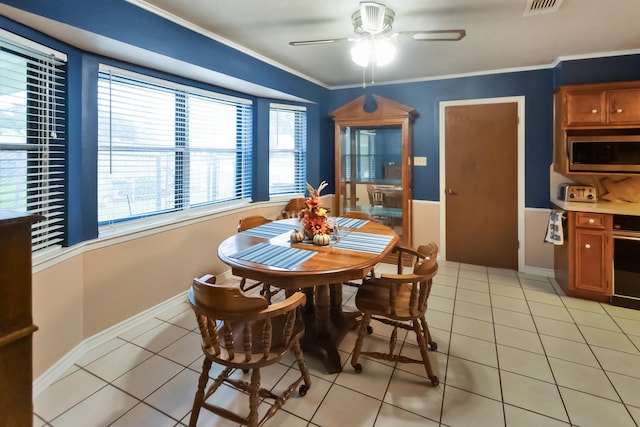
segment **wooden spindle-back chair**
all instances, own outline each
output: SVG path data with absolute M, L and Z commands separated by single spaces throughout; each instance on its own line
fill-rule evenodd
M 420 246 L 415 250 L 398 246 L 394 250 L 398 252 L 397 274 L 384 274 L 377 278 L 366 279 L 358 289 L 355 301 L 356 306 L 363 314 L 351 361 L 352 366 L 359 374 L 363 368 L 358 362 L 360 355 L 365 355 L 383 360 L 423 364 L 432 385 L 439 385 L 439 380 L 433 371 L 428 352 L 428 344 L 434 351 L 436 346 L 431 338 L 425 316 L 428 298 L 432 287 L 432 280 L 438 269 L 437 259 L 438 247 L 434 242 Z M 365 335 L 371 331 L 370 325 L 371 319 L 393 326 L 387 353 L 361 351 Z M 415 333 L 421 356 L 420 360 L 395 353 L 398 327 Z M 412 273 L 403 274 L 403 261 L 409 255 L 416 257 Z
M 279 410 L 298 386 L 299 395 L 304 397 L 311 384 L 299 341 L 304 332 L 304 325 L 297 308 L 305 304 L 306 298 L 302 292 L 295 292 L 283 301 L 269 305 L 264 297 L 249 297 L 236 287 L 215 285 L 215 276 L 207 275 L 195 280 L 188 292 L 188 299 L 196 316 L 201 335 L 204 359 L 189 423 L 189 427 L 195 427 L 202 407 L 234 422 L 252 427 L 260 426 Z M 279 396 L 260 386 L 260 369 L 278 362 L 290 351 L 294 352 L 300 374 Z M 249 394 L 249 414 L 244 416 L 218 405 L 212 396 L 225 384 Z M 273 399 L 273 404 L 259 420 L 258 407 L 261 399 Z M 210 369 L 213 362 L 225 367 L 208 387 Z M 251 372 L 250 382 L 231 377 L 237 369 Z

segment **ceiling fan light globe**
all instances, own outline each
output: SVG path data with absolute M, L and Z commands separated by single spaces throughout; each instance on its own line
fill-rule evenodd
M 352 48 L 351 51 L 351 57 L 353 62 L 362 67 L 368 67 L 371 54 L 371 42 L 367 39 L 358 41 Z
M 396 51 L 396 47 L 394 43 L 388 40 L 384 39 L 377 39 L 374 43 L 373 53 L 375 56 L 375 61 L 377 66 L 383 66 L 388 64 L 394 59 Z

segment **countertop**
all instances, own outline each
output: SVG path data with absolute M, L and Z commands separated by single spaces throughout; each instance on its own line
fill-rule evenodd
M 568 211 L 574 211 L 598 213 L 628 215 L 640 216 L 640 203 L 613 202 L 604 200 L 593 202 L 570 202 L 562 201 L 556 198 L 552 198 L 551 201 L 554 205 L 561 209 Z

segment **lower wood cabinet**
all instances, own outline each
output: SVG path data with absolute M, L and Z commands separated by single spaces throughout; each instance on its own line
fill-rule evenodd
M 567 211 L 566 238 L 564 245 L 555 247 L 555 264 L 556 280 L 564 289 L 567 295 L 604 302 L 608 302 L 612 294 L 612 269 L 613 257 L 612 228 L 612 215 L 607 214 Z

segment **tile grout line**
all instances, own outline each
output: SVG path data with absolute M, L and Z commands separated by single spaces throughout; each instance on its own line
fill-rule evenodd
M 631 419 L 635 421 L 633 415 L 629 409 L 628 405 L 625 402 L 617 388 L 611 379 L 608 371 L 603 367 L 601 360 L 597 356 L 592 347 L 584 335 L 583 331 L 578 327 L 578 331 L 585 340 L 585 344 L 586 344 L 601 370 L 609 382 L 609 383 L 619 399 L 619 401 L 615 401 L 611 399 L 606 399 L 618 403 L 620 403 L 627 412 Z M 607 316 L 619 327 L 617 323 L 607 310 L 604 310 Z M 571 312 L 569 314 L 575 323 L 575 318 Z M 620 328 L 627 338 L 628 338 L 624 330 Z M 625 377 L 629 375 L 624 374 Z M 602 396 L 596 396 L 602 398 Z M 634 342 L 630 340 L 633 343 Z
M 447 350 L 445 366 L 444 373 L 445 371 L 444 377 L 442 383 L 443 387 L 439 423 L 443 425 L 444 405 L 446 395 L 447 381 L 447 377 L 449 365 L 449 361 L 451 354 L 451 346 L 453 334 L 453 325 L 455 313 L 455 306 L 457 301 L 457 297 L 460 275 L 459 277 L 460 270 L 460 266 L 458 263 L 457 270 L 455 290 L 451 316 L 451 321 L 449 327 L 449 345 L 447 346 Z
M 547 364 L 549 370 L 553 379 L 553 383 L 556 389 L 566 415 L 569 424 L 573 425 L 570 414 L 560 389 L 560 386 L 557 381 L 556 376 L 550 362 L 548 353 L 543 341 L 542 340 L 540 331 L 538 325 L 535 321 L 535 318 L 531 310 L 530 302 L 523 290 L 523 294 L 525 295 L 525 301 L 530 312 L 535 330 Z M 518 276 L 518 280 L 520 283 L 520 279 Z M 563 306 L 564 308 L 564 301 Z

